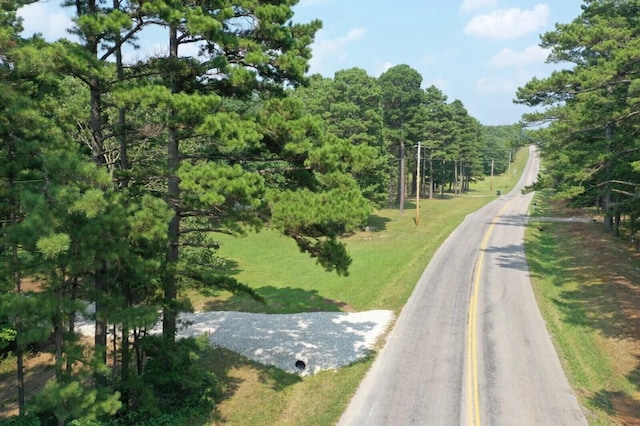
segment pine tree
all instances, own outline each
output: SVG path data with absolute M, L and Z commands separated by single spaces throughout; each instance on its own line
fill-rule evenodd
M 21 283 L 34 269 L 37 262 L 25 255 L 25 248 L 39 233 L 25 228 L 24 221 L 29 212 L 25 207 L 25 200 L 29 192 L 42 187 L 41 138 L 47 134 L 47 120 L 41 117 L 43 98 L 55 89 L 55 83 L 43 71 L 46 67 L 46 54 L 38 54 L 38 49 L 45 47 L 41 39 L 23 40 L 18 36 L 21 29 L 20 22 L 16 17 L 17 3 L 6 3 L 0 14 L 0 105 L 0 192 L 0 304 L 3 320 L 7 321 L 3 331 L 8 338 L 14 341 L 17 364 L 17 397 L 20 416 L 25 415 L 24 354 L 28 345 L 47 339 L 46 317 L 48 310 L 41 297 L 25 294 Z
M 425 89 L 425 97 L 422 111 L 421 121 L 423 144 L 426 159 L 428 163 L 429 189 L 428 193 L 431 200 L 434 195 L 434 190 L 437 179 L 436 174 L 435 163 L 437 160 L 444 161 L 447 157 L 446 153 L 447 143 L 453 126 L 451 110 L 447 102 L 447 96 L 434 86 L 431 86 Z M 443 187 L 445 182 L 440 182 Z
M 397 201 L 399 205 L 400 212 L 404 212 L 404 204 L 406 197 L 406 147 L 407 141 L 417 144 L 417 131 L 415 127 L 423 97 L 423 92 L 420 86 L 422 82 L 422 77 L 418 72 L 407 65 L 398 65 L 389 69 L 380 76 L 379 81 L 382 92 L 383 121 L 387 130 L 387 136 L 392 151 L 397 146 L 399 170 L 398 175 L 398 193 Z
M 638 101 L 637 57 L 640 47 L 637 35 L 639 3 L 635 1 L 591 0 L 585 2 L 581 14 L 570 23 L 557 25 L 555 30 L 544 34 L 541 39 L 541 46 L 552 50 L 548 62 L 568 65 L 544 79 L 533 79 L 517 91 L 517 102 L 530 106 L 539 106 L 545 109 L 523 116 L 528 124 L 552 123 L 543 133 L 541 148 L 546 166 L 546 178 L 540 180 L 557 188 L 559 196 L 579 203 L 601 206 L 605 214 L 605 229 L 612 230 L 622 212 L 637 216 L 638 199 L 635 194 L 639 178 L 637 165 L 639 148 L 635 135 L 638 130 Z
M 319 76 L 312 76 L 309 85 L 295 89 L 294 96 L 303 100 L 305 110 L 323 120 L 326 127 L 324 131 L 349 142 L 352 146 L 344 148 L 352 151 L 351 172 L 358 182 L 365 197 L 378 207 L 382 207 L 385 202 L 388 183 L 388 159 L 382 135 L 381 92 L 376 79 L 367 75 L 366 71 L 356 68 L 336 72 L 334 79 L 324 79 Z

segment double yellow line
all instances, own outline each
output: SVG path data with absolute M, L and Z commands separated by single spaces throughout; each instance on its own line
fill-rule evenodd
M 477 352 L 477 314 L 479 291 L 486 248 L 494 228 L 496 224 L 496 220 L 500 218 L 504 212 L 515 198 L 505 204 L 495 217 L 484 235 L 480 248 L 480 253 L 478 257 L 475 271 L 473 291 L 469 303 L 469 310 L 467 340 L 468 378 L 467 382 L 468 388 L 468 413 L 469 425 L 481 426 L 479 395 L 478 375 Z

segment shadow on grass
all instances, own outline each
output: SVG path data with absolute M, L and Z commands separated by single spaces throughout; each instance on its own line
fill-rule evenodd
M 223 403 L 230 400 L 235 396 L 247 392 L 249 388 L 266 387 L 276 392 L 288 391 L 292 386 L 303 386 L 302 390 L 297 392 L 304 392 L 304 379 L 296 374 L 291 374 L 273 367 L 269 367 L 256 363 L 233 352 L 225 349 L 213 347 L 199 360 L 202 366 L 209 368 L 215 373 L 224 387 L 224 392 L 218 403 Z M 364 368 L 368 369 L 375 356 L 376 351 L 371 351 L 365 356 L 344 368 L 357 370 Z M 226 417 L 223 412 L 217 410 L 209 420 L 217 424 L 228 424 L 234 421 Z M 260 407 L 245 406 L 245 410 L 260 410 Z M 309 406 L 312 410 L 316 402 L 309 402 Z M 265 396 L 257 397 L 258 401 Z M 308 398 L 314 398 L 311 393 Z M 324 409 L 318 405 L 317 409 Z M 358 386 L 356 381 L 353 386 Z M 319 374 L 327 374 L 323 372 Z
M 347 304 L 329 299 L 320 296 L 317 290 L 309 290 L 289 287 L 279 288 L 272 286 L 265 286 L 254 289 L 265 299 L 265 304 L 260 303 L 245 295 L 234 295 L 227 299 L 223 300 L 210 300 L 205 303 L 205 311 L 238 311 L 256 313 L 269 313 L 273 314 L 328 311 L 330 312 L 351 311 Z
M 556 303 L 564 314 L 567 321 L 575 325 L 588 327 L 599 331 L 604 336 L 622 340 L 628 339 L 640 342 L 640 277 L 627 255 L 615 243 L 597 232 L 584 232 L 588 226 L 574 225 L 564 227 L 569 234 L 559 234 L 559 238 L 567 239 L 572 246 L 571 250 L 573 254 L 571 258 L 570 279 L 581 284 L 577 289 L 562 291 Z M 556 284 L 562 287 L 562 281 Z
M 565 276 L 556 272 L 566 270 L 571 259 L 567 256 L 562 257 L 554 250 L 555 244 L 553 236 L 554 232 L 550 232 L 538 233 L 535 237 L 535 242 L 526 246 L 527 257 L 530 273 L 532 277 L 537 277 L 551 283 L 555 286 L 563 286 L 566 282 Z M 559 225 L 553 225 L 554 227 Z
M 561 288 L 569 282 L 581 283 L 577 289 L 561 291 L 560 295 L 554 302 L 568 323 L 597 330 L 604 336 L 619 339 L 631 339 L 640 341 L 640 288 L 637 273 L 633 274 L 633 266 L 615 245 L 613 241 L 608 240 L 599 231 L 593 232 L 589 224 L 549 224 L 544 232 L 539 232 L 537 238 L 538 249 L 530 254 L 533 272 L 546 278 L 556 277 L 556 281 L 551 284 Z M 565 252 L 572 254 L 561 257 L 553 250 L 554 239 L 566 245 Z
M 624 371 L 626 378 L 636 391 L 640 391 L 640 356 L 629 357 L 640 345 L 640 258 L 631 254 L 629 250 L 601 229 L 597 229 L 588 223 L 545 224 L 545 230 L 536 234 L 536 242 L 530 246 L 529 260 L 531 271 L 549 281 L 550 276 L 555 278 L 551 283 L 561 291 L 553 301 L 564 322 L 580 329 L 590 329 L 633 349 L 612 357 L 611 361 Z M 637 424 L 640 414 L 640 401 L 636 396 L 626 394 L 618 389 L 603 388 L 594 392 L 589 399 L 591 404 L 626 424 Z M 572 288 L 565 288 L 570 283 Z M 577 287 L 572 283 L 580 283 Z M 561 249 L 555 250 L 561 244 Z
M 593 395 L 589 400 L 593 406 L 599 408 L 610 416 L 614 417 L 620 424 L 627 425 L 635 425 L 640 424 L 640 403 L 622 392 L 602 390 Z
M 386 224 L 391 221 L 391 219 L 373 214 L 374 215 L 370 215 L 367 221 L 367 230 L 374 232 L 386 230 Z
M 299 375 L 289 373 L 274 367 L 265 366 L 252 361 L 236 353 L 223 348 L 215 347 L 210 347 L 203 353 L 198 361 L 199 365 L 214 372 L 223 388 L 223 393 L 217 402 L 220 403 L 231 398 L 238 392 L 242 385 L 250 385 L 256 382 L 277 391 L 281 391 L 303 380 Z M 217 424 L 223 424 L 229 421 L 217 410 L 213 415 L 213 421 Z M 247 407 L 247 409 L 255 409 L 258 407 Z
M 224 262 L 224 266 L 216 272 L 222 275 L 228 277 L 232 277 L 239 274 L 242 270 L 240 267 L 240 263 L 232 259 L 225 258 Z M 216 286 L 208 287 L 201 283 L 196 287 L 197 292 L 204 296 L 209 297 L 216 297 L 225 292 Z

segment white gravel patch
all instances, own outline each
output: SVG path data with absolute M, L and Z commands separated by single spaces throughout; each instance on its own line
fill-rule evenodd
M 315 374 L 320 371 L 338 369 L 366 357 L 393 319 L 393 312 L 385 310 L 373 310 L 353 313 L 335 312 L 319 312 L 288 314 L 262 314 L 224 311 L 185 313 L 179 315 L 178 338 L 206 335 L 212 345 L 222 347 L 240 354 L 261 364 L 274 366 L 288 372 L 303 375 Z M 76 328 L 84 334 L 93 334 L 93 323 L 88 321 L 80 321 Z M 160 333 L 160 324 L 153 330 Z M 301 364 L 296 361 L 304 362 L 304 368 L 300 368 Z
M 336 369 L 348 365 L 365 357 L 373 347 L 380 335 L 386 330 L 392 319 L 392 311 L 374 310 L 355 313 L 318 312 L 291 314 L 262 314 L 235 312 L 203 312 L 182 314 L 179 319 L 191 325 L 178 331 L 178 337 L 208 335 L 212 345 L 219 346 L 238 353 L 261 364 L 275 366 L 285 371 L 304 375 L 313 374 L 323 370 Z M 305 363 L 305 369 L 296 367 L 297 360 Z

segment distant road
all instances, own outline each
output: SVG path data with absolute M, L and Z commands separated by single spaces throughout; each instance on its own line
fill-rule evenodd
M 540 159 L 532 146 L 529 160 L 522 177 L 515 189 L 467 217 L 438 250 L 424 272 L 379 355 L 340 420 L 339 425 L 503 425 L 507 426 L 548 425 L 587 425 L 585 418 L 567 381 L 536 304 L 529 279 L 523 240 L 527 209 L 533 195 L 521 195 L 521 189 L 536 179 Z

